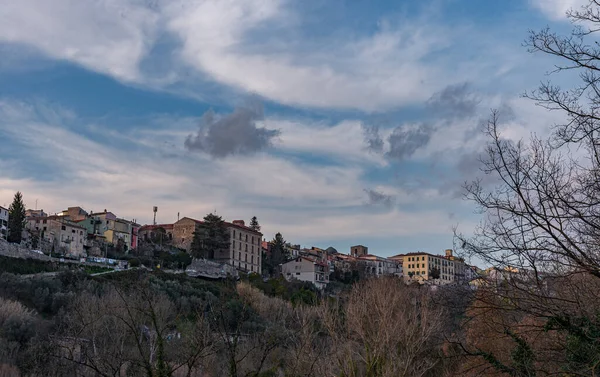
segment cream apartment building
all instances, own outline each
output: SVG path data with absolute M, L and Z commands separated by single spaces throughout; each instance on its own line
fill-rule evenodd
M 403 254 L 389 258 L 402 261 L 403 273 L 405 281 L 430 281 L 440 284 L 445 284 L 462 283 L 465 279 L 465 264 L 463 259 L 453 256 L 453 250 L 447 249 L 444 255 L 435 255 L 422 252 Z M 430 274 L 435 270 L 439 271 L 439 278 L 435 279 Z

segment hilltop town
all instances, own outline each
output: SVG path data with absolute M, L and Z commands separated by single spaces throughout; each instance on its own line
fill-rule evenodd
M 320 248 L 315 246 L 305 247 L 285 241 L 279 233 L 273 240 L 266 240 L 256 217 L 247 222 L 243 220 L 224 221 L 214 215 L 225 237 L 224 244 L 204 255 L 199 255 L 194 249 L 195 238 L 202 237 L 202 242 L 214 242 L 220 235 L 213 232 L 204 233 L 205 220 L 183 217 L 170 224 L 138 224 L 134 218 L 130 220 L 117 216 L 113 211 L 88 212 L 78 205 L 54 214 L 46 214 L 43 209 L 26 209 L 19 244 L 25 248 L 46 255 L 65 259 L 119 266 L 123 268 L 142 265 L 148 268 L 161 268 L 169 270 L 193 270 L 192 275 L 209 277 L 212 267 L 223 270 L 225 265 L 229 274 L 256 274 L 267 278 L 281 276 L 287 279 L 311 283 L 318 289 L 324 289 L 331 280 L 349 282 L 370 277 L 395 276 L 407 282 L 431 285 L 468 284 L 478 277 L 477 268 L 466 264 L 463 258 L 453 255 L 453 250 L 448 249 L 439 255 L 423 252 L 414 252 L 385 257 L 370 253 L 367 246 L 360 245 L 352 246 L 347 254 L 338 252 L 334 247 Z M 0 206 L 0 224 L 5 240 L 11 235 L 9 210 Z M 206 260 L 201 269 L 191 261 L 198 258 Z

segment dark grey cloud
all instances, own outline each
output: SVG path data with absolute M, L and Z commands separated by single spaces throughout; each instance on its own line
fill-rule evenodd
M 384 142 L 379 133 L 379 126 L 375 125 L 370 125 L 363 123 L 361 127 L 363 131 L 364 140 L 366 144 L 366 147 L 369 152 L 378 153 L 383 153 Z
M 449 116 L 457 118 L 466 118 L 472 116 L 476 113 L 480 100 L 472 90 L 468 83 L 464 83 L 447 86 L 447 87 L 431 96 L 426 105 L 428 109 L 439 116 Z
M 264 119 L 263 108 L 259 105 L 239 107 L 229 114 L 217 118 L 211 109 L 203 115 L 198 132 L 187 137 L 184 144 L 185 148 L 190 151 L 207 153 L 215 158 L 224 158 L 230 155 L 246 155 L 255 153 L 272 146 L 272 139 L 280 135 L 280 131 L 263 127 L 257 127 L 256 122 Z
M 395 196 L 382 193 L 382 192 L 371 189 L 364 189 L 368 196 L 368 205 L 380 205 L 386 207 L 392 207 L 395 202 Z
M 420 148 L 428 144 L 434 131 L 434 128 L 426 124 L 420 124 L 414 127 L 410 126 L 402 126 L 395 128 L 391 135 L 388 137 L 389 151 L 385 154 L 389 159 L 402 160 L 411 156 Z

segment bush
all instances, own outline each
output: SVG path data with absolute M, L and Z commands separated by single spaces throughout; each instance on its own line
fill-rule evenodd
M 10 258 L 11 257 L 0 256 L 0 272 L 6 272 L 16 274 L 31 274 L 47 272 L 53 272 L 59 270 L 58 265 L 54 262 L 32 259 Z
M 132 258 L 128 260 L 130 268 L 131 267 L 140 267 L 141 263 L 139 259 L 136 258 Z

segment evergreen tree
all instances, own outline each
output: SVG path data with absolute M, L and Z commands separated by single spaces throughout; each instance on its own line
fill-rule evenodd
M 22 232 L 25 226 L 26 219 L 25 212 L 25 205 L 23 202 L 22 194 L 19 192 L 17 192 L 14 197 L 13 201 L 9 208 L 8 235 L 8 242 L 20 243 L 22 239 Z
M 249 228 L 255 231 L 260 232 L 261 228 L 261 227 L 258 221 L 256 216 L 253 216 L 250 223 Z
M 289 253 L 286 247 L 286 242 L 283 237 L 281 233 L 278 232 L 275 237 L 270 243 L 270 252 L 267 258 L 262 257 L 264 261 L 266 258 L 265 266 L 267 270 L 271 276 L 275 275 L 278 270 L 278 266 L 283 263 L 290 259 Z
M 202 223 L 199 228 L 194 234 L 191 246 L 191 254 L 197 258 L 214 259 L 215 254 L 228 253 L 230 245 L 230 238 L 229 231 L 226 226 L 224 221 L 221 217 L 214 214 L 207 214 L 204 218 Z

